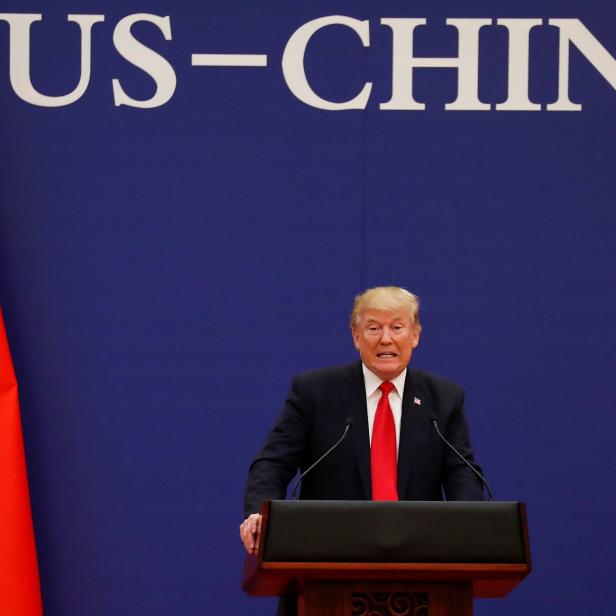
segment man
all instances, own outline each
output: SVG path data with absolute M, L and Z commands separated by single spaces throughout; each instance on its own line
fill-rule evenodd
M 483 490 L 477 477 L 439 438 L 431 422 L 435 418 L 447 439 L 472 463 L 473 458 L 463 406 L 463 390 L 455 384 L 428 373 L 407 368 L 420 337 L 419 302 L 415 295 L 400 287 L 377 287 L 355 297 L 350 324 L 354 343 L 362 361 L 349 365 L 305 373 L 295 377 L 281 415 L 268 437 L 265 445 L 251 465 L 245 493 L 245 520 L 240 526 L 241 539 L 248 553 L 256 553 L 261 526 L 260 505 L 263 500 L 285 498 L 287 486 L 298 470 L 304 471 L 339 439 L 349 418 L 353 418 L 349 434 L 337 448 L 304 478 L 300 498 L 330 500 L 443 500 L 483 500 Z

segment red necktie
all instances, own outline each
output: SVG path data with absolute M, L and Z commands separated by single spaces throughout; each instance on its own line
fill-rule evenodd
M 394 420 L 388 397 L 394 386 L 391 382 L 383 382 L 379 388 L 382 394 L 378 403 L 372 431 L 371 456 L 372 500 L 378 501 L 385 500 L 398 500 L 397 483 L 397 467 L 396 434 Z

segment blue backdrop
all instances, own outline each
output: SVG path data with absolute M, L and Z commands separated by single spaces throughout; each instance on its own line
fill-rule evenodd
M 239 589 L 243 555 L 238 536 L 246 469 L 279 411 L 294 372 L 353 360 L 356 355 L 346 325 L 353 295 L 371 285 L 399 283 L 421 296 L 424 331 L 413 365 L 455 379 L 466 388 L 468 418 L 477 455 L 498 498 L 527 501 L 534 570 L 506 601 L 478 601 L 477 615 L 608 613 L 613 601 L 611 569 L 615 550 L 612 435 L 616 429 L 614 144 L 616 112 L 616 10 L 611 0 L 525 1 L 484 0 L 413 2 L 273 1 L 4 1 L 0 18 L 0 295 L 19 384 L 44 604 L 47 616 L 271 614 L 274 600 L 246 598 Z M 392 96 L 392 31 L 380 18 L 426 18 L 415 32 L 415 55 L 452 57 L 458 54 L 458 32 L 446 18 L 486 18 L 494 21 L 479 33 L 478 98 L 493 107 L 486 111 L 445 111 L 459 90 L 456 68 L 415 69 L 413 95 L 425 111 L 380 109 Z M 334 15 L 368 21 L 369 45 L 349 26 L 332 24 L 314 33 L 303 56 L 307 82 L 322 99 L 340 103 L 355 98 L 367 81 L 374 85 L 364 109 L 329 111 L 309 105 L 290 88 L 280 65 L 291 35 L 311 20 Z M 530 31 L 529 61 L 512 60 L 529 69 L 529 100 L 542 106 L 539 111 L 493 109 L 508 98 L 508 31 L 496 19 L 543 19 Z M 579 20 L 609 57 L 599 65 L 570 43 L 569 94 L 580 111 L 547 111 L 559 97 L 559 38 L 568 26 L 547 24 L 553 18 Z M 105 16 L 91 26 L 91 74 L 84 92 L 70 103 L 51 106 L 26 100 L 23 66 L 29 66 L 32 89 L 50 98 L 70 94 L 80 81 L 82 24 L 66 21 L 69 14 Z M 192 54 L 267 54 L 267 67 L 193 67 Z M 128 98 L 156 106 L 114 105 L 114 78 Z M 136 16 L 131 35 L 158 55 L 137 52 L 124 28 L 128 16 Z M 26 27 L 27 13 L 44 16 Z

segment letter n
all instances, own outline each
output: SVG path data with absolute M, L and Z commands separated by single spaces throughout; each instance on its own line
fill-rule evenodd
M 556 102 L 547 105 L 547 111 L 582 111 L 582 105 L 574 103 L 569 99 L 569 53 L 570 47 L 569 43 L 573 43 L 586 58 L 608 82 L 616 90 L 616 60 L 598 41 L 579 19 L 549 19 L 549 24 L 559 28 L 559 75 L 558 98 Z

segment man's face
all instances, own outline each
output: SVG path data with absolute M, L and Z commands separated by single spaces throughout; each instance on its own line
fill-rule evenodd
M 372 372 L 384 380 L 390 380 L 396 377 L 406 368 L 410 361 L 413 349 L 419 344 L 419 330 L 411 315 L 405 311 L 391 311 L 379 309 L 367 309 L 361 314 L 358 325 L 352 329 L 353 340 L 363 362 Z

